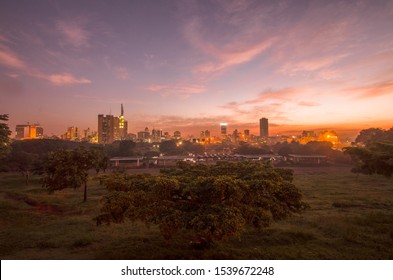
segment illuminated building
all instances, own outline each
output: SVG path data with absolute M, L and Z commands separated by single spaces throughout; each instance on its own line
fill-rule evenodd
M 16 134 L 15 139 L 18 140 L 34 139 L 38 139 L 43 138 L 43 128 L 38 124 L 34 124 L 32 125 L 29 124 L 25 125 L 16 125 Z
M 150 142 L 151 138 L 150 140 L 150 132 L 147 126 L 144 131 L 142 131 L 138 132 L 137 138 L 139 141 L 146 142 Z
M 126 139 L 127 135 L 128 126 L 128 122 L 124 120 L 124 113 L 123 104 L 121 104 L 121 113 L 120 117 L 109 115 L 104 116 L 103 114 L 98 115 L 98 143 L 102 144 L 106 144 L 111 143 L 116 140 L 122 140 Z
M 162 134 L 162 130 L 154 129 L 153 127 L 152 134 L 152 141 L 155 142 L 161 142 Z
M 80 136 L 78 132 L 78 128 L 73 126 L 72 127 L 68 127 L 67 132 L 63 135 L 61 137 L 62 139 L 69 140 L 73 141 L 80 140 Z
M 108 144 L 113 142 L 114 140 L 114 119 L 113 115 L 107 115 L 105 116 L 101 114 L 99 115 L 98 116 L 98 143 L 101 144 Z
M 227 123 L 220 123 L 220 127 L 221 135 L 222 137 L 226 137 L 227 133 L 227 129 L 228 125 Z
M 258 121 L 260 121 L 260 137 L 264 138 L 268 138 L 269 134 L 268 129 L 268 119 L 266 118 L 262 118 Z
M 177 141 L 178 140 L 181 138 L 181 132 L 179 131 L 175 131 L 174 133 L 174 137 Z

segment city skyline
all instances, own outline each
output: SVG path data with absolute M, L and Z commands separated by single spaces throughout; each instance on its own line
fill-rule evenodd
M 97 130 L 97 114 L 118 114 L 120 103 L 124 104 L 129 132 L 137 133 L 146 127 L 197 135 L 206 129 L 218 135 L 222 121 L 228 124 L 228 134 L 234 130 L 250 129 L 252 134 L 259 135 L 259 118 L 269 118 L 269 134 L 308 130 L 335 130 L 343 134 L 356 134 L 361 129 L 372 127 L 391 128 L 393 123 L 393 115 L 390 108 L 393 101 L 393 1 L 332 1 L 278 1 L 273 4 L 260 1 L 142 1 L 93 1 L 40 1 L 36 3 L 17 1 L 1 1 L 0 6 L 0 111 L 10 116 L 9 124 L 15 136 L 15 126 L 29 122 L 42 124 L 47 135 L 64 133 L 66 128 L 72 126 Z

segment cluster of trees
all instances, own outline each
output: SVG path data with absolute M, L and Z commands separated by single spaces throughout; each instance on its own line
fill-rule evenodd
M 393 174 L 393 128 L 388 130 L 384 130 L 376 128 L 369 128 L 371 129 L 362 130 L 354 142 L 360 146 L 349 147 L 345 148 L 345 153 L 351 156 L 357 166 L 352 169 L 353 172 L 367 174 L 379 174 L 390 178 Z
M 160 143 L 160 152 L 167 155 L 176 155 L 192 153 L 197 154 L 203 154 L 205 150 L 204 146 L 201 145 L 196 143 L 193 143 L 189 141 L 182 141 L 181 145 L 176 142 L 177 141 L 171 140 L 167 140 L 169 141 L 164 141 Z
M 160 176 L 142 175 L 133 175 L 121 173 L 109 174 L 100 176 L 101 183 L 105 185 L 109 192 L 103 199 L 102 214 L 96 218 L 99 225 L 102 221 L 113 222 L 123 222 L 126 218 L 132 221 L 140 220 L 149 225 L 153 224 L 158 226 L 163 237 L 169 239 L 176 235 L 189 241 L 208 246 L 213 242 L 235 236 L 239 236 L 246 226 L 252 226 L 258 229 L 266 227 L 273 221 L 282 219 L 293 213 L 299 212 L 307 206 L 302 201 L 302 196 L 299 190 L 292 184 L 293 174 L 291 170 L 274 168 L 269 165 L 258 162 L 220 162 L 215 165 L 194 165 L 183 162 L 179 162 L 176 168 L 162 170 Z
M 236 148 L 234 152 L 237 154 L 248 155 L 252 155 L 269 154 L 273 153 L 271 149 L 268 145 L 257 146 L 253 146 L 243 142 L 240 142 L 239 145 L 240 146 Z

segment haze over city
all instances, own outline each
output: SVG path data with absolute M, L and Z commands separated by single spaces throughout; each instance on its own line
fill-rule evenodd
M 227 122 L 230 129 L 250 129 L 252 133 L 258 134 L 260 117 L 268 117 L 271 133 L 285 133 L 307 129 L 334 129 L 342 134 L 355 135 L 363 128 L 373 127 L 390 128 L 393 123 L 393 5 L 393 1 L 273 1 L 130 1 L 0 1 L 0 113 L 9 114 L 9 124 L 12 130 L 19 124 L 39 122 L 44 128 L 47 135 L 64 133 L 68 126 L 97 129 L 97 114 L 120 115 L 120 102 L 124 105 L 129 132 L 135 133 L 147 127 L 198 135 L 199 131 L 207 129 L 219 133 L 219 122 Z

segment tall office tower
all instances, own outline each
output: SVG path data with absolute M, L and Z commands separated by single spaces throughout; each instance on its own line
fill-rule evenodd
M 260 121 L 260 137 L 262 137 L 267 138 L 269 136 L 268 129 L 268 119 L 266 118 L 261 118 Z
M 181 132 L 179 131 L 175 131 L 174 134 L 174 138 L 177 140 L 181 139 Z
M 221 135 L 222 136 L 224 136 L 224 138 L 227 134 L 227 127 L 228 127 L 227 123 L 220 123 Z
M 121 104 L 121 114 L 118 118 L 118 131 L 116 136 L 115 137 L 116 140 L 122 140 L 126 139 L 128 132 L 128 123 L 124 118 L 124 111 L 123 104 Z
M 98 143 L 101 144 L 108 144 L 113 142 L 114 140 L 114 117 L 113 115 L 109 115 L 103 116 L 105 115 L 102 114 L 98 115 Z
M 250 130 L 246 129 L 247 130 L 244 130 L 245 139 L 246 137 L 248 139 L 250 135 Z
M 154 129 L 154 127 L 151 134 L 152 141 L 155 142 L 160 142 L 162 137 L 162 130 L 158 129 Z
M 126 139 L 128 132 L 128 122 L 124 120 L 124 111 L 122 103 L 121 106 L 121 116 L 117 117 L 112 115 L 108 115 L 104 116 L 103 114 L 98 115 L 98 143 L 103 144 L 111 143 L 116 140 L 121 140 Z
M 209 130 L 205 130 L 204 134 L 205 136 L 205 138 L 210 138 L 210 131 Z

